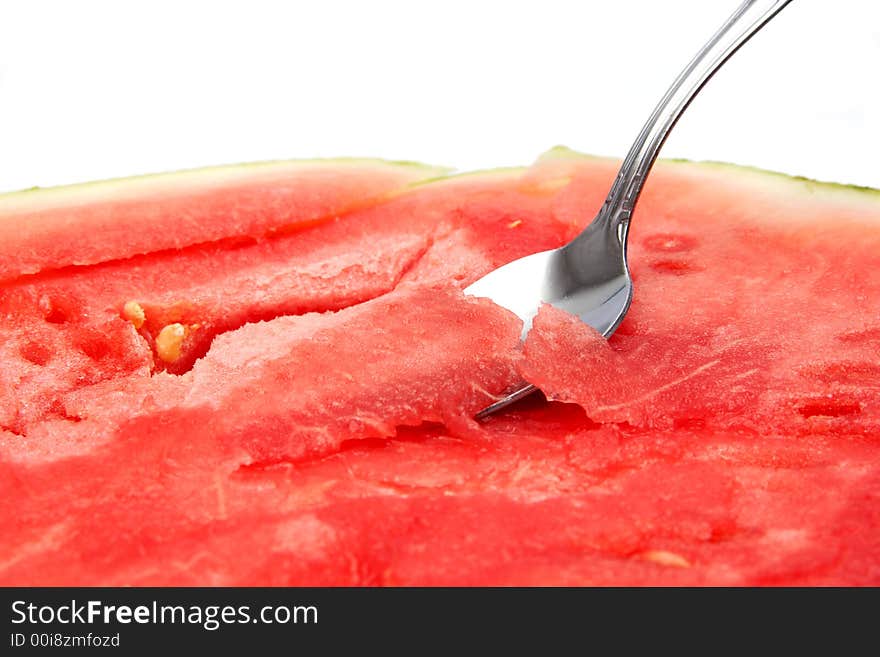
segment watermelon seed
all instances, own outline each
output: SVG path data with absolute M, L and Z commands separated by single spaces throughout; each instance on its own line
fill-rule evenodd
M 180 357 L 182 344 L 187 331 L 183 324 L 177 323 L 173 323 L 162 328 L 155 340 L 157 354 L 160 359 L 167 363 L 171 363 L 175 361 Z
M 691 563 L 686 558 L 679 554 L 665 550 L 649 550 L 639 554 L 642 559 L 656 563 L 663 566 L 682 568 L 687 568 L 691 567 Z
M 146 319 L 144 310 L 140 304 L 135 301 L 127 301 L 123 308 L 122 315 L 125 319 L 132 323 L 135 329 L 140 329 L 144 324 Z

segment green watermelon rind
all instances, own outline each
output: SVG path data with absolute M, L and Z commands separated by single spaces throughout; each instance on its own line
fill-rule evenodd
M 804 191 L 815 192 L 824 192 L 854 194 L 866 194 L 880 197 L 880 189 L 867 186 L 812 179 L 804 176 L 788 174 L 747 165 L 708 160 L 704 161 L 693 161 L 685 159 L 669 159 L 662 161 L 677 164 L 687 164 L 699 166 L 705 169 L 711 169 L 743 173 L 743 174 L 761 176 L 766 179 L 773 178 L 784 184 L 795 184 Z
M 452 168 L 407 160 L 389 160 L 374 158 L 341 157 L 329 158 L 272 160 L 199 167 L 163 172 L 141 174 L 86 182 L 44 187 L 38 186 L 0 193 L 0 218 L 6 212 L 13 212 L 32 208 L 44 202 L 46 208 L 80 200 L 84 202 L 114 198 L 117 193 L 136 193 L 148 189 L 153 185 L 170 189 L 201 181 L 211 184 L 220 184 L 229 180 L 242 180 L 249 176 L 288 168 L 297 169 L 321 169 L 338 170 L 345 167 L 362 168 L 372 167 L 408 169 L 421 174 L 412 184 L 416 184 L 426 178 L 437 179 L 452 171 Z M 82 193 L 82 199 L 75 198 Z
M 880 197 L 880 188 L 828 181 L 821 181 L 802 176 L 789 174 L 748 165 L 708 160 L 697 161 L 684 158 L 660 158 L 657 164 L 687 167 L 700 172 L 714 171 L 727 172 L 733 175 L 751 176 L 766 182 L 774 181 L 793 186 L 799 191 L 852 195 L 855 194 L 862 198 L 866 195 L 872 197 Z M 538 162 L 557 159 L 582 159 L 603 160 L 611 162 L 621 162 L 618 158 L 581 153 L 565 146 L 557 145 L 538 157 Z
M 169 189 L 202 179 L 209 183 L 220 183 L 252 174 L 289 167 L 338 169 L 342 167 L 398 167 L 421 171 L 423 175 L 400 188 L 398 194 L 410 189 L 439 184 L 453 184 L 490 177 L 517 177 L 526 174 L 528 167 L 502 167 L 460 172 L 450 167 L 433 165 L 411 160 L 389 160 L 377 158 L 339 157 L 340 158 L 285 159 L 221 165 L 145 174 L 65 185 L 44 187 L 37 186 L 15 191 L 0 193 L 0 217 L 7 211 L 17 211 L 42 202 L 57 199 L 58 204 L 77 200 L 75 194 L 84 193 L 83 201 L 113 197 L 115 192 L 135 192 L 145 189 L 144 185 L 169 183 Z M 788 185 L 795 185 L 799 191 L 813 193 L 856 194 L 859 198 L 880 197 L 880 189 L 865 186 L 817 180 L 746 165 L 715 161 L 698 161 L 681 158 L 665 158 L 657 161 L 663 166 L 683 166 L 698 172 L 716 171 L 739 175 L 754 176 L 756 180 L 767 181 L 773 180 Z M 617 158 L 583 153 L 559 144 L 538 157 L 537 162 L 571 159 L 619 162 Z
M 496 176 L 500 178 L 509 177 L 518 177 L 523 175 L 530 169 L 527 167 L 498 167 L 472 171 L 452 172 L 420 180 L 411 184 L 409 188 L 420 188 L 429 185 L 448 183 L 454 184 L 473 180 L 484 179 Z

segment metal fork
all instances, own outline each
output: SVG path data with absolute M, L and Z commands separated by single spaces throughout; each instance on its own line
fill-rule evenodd
M 727 20 L 678 76 L 654 110 L 626 157 L 605 202 L 595 218 L 579 236 L 561 248 L 534 254 L 511 262 L 489 273 L 465 289 L 466 294 L 488 298 L 518 315 L 524 322 L 523 339 L 531 328 L 532 320 L 542 303 L 549 303 L 575 315 L 608 338 L 622 321 L 632 301 L 633 287 L 626 259 L 627 236 L 631 217 L 646 179 L 667 136 L 691 101 L 716 71 L 752 36 L 792 0 L 746 0 Z M 480 411 L 476 417 L 482 419 L 533 393 L 537 388 L 523 382 L 502 398 Z

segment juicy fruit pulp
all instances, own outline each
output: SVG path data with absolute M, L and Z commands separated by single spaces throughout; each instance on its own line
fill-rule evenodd
M 225 238 L 260 238 L 332 219 L 336 214 L 377 199 L 402 186 L 441 173 L 444 169 L 422 165 L 351 159 L 347 160 L 270 162 L 247 165 L 219 167 L 43 190 L 28 190 L 0 197 L 0 280 L 73 264 L 86 265 L 167 249 L 175 249 Z
M 86 258 L 43 260 L 38 274 L 12 275 L 0 286 L 0 583 L 23 584 L 880 584 L 880 279 L 880 196 L 717 165 L 659 164 L 646 190 L 631 234 L 630 259 L 637 292 L 630 315 L 608 343 L 566 314 L 545 307 L 521 352 L 516 318 L 484 301 L 465 298 L 456 290 L 510 259 L 565 243 L 594 215 L 615 172 L 615 163 L 554 150 L 529 169 L 454 177 L 393 191 L 378 173 L 372 194 L 353 186 L 345 207 L 282 230 L 257 231 L 231 220 L 185 244 L 143 243 L 132 253 L 124 239 L 107 237 Z M 529 403 L 479 425 L 469 418 L 488 398 L 524 375 L 558 401 Z M 262 182 L 248 216 L 273 216 L 271 186 Z M 100 224 L 101 212 L 75 211 L 74 222 Z M 182 187 L 174 212 L 200 203 Z M 151 203 L 143 221 L 172 222 Z M 227 208 L 222 184 L 209 207 Z M 344 189 L 344 171 L 325 179 Z M 27 206 L 12 217 L 35 216 Z

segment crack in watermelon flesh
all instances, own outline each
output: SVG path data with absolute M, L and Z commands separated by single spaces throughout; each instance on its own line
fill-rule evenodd
M 629 316 L 608 343 L 563 311 L 543 308 L 524 347 L 518 344 L 519 320 L 487 301 L 465 298 L 458 290 L 504 261 L 565 243 L 595 214 L 617 164 L 556 149 L 528 169 L 456 176 L 413 186 L 414 170 L 376 165 L 351 186 L 352 165 L 320 169 L 324 194 L 289 168 L 276 195 L 273 180 L 187 176 L 88 189 L 18 194 L 0 201 L 0 225 L 29 228 L 5 233 L 0 293 L 0 584 L 270 585 L 877 584 L 880 578 L 880 279 L 880 196 L 723 165 L 660 163 L 647 187 L 634 224 L 629 254 L 637 293 Z M 471 413 L 524 375 L 548 394 L 478 425 Z M 112 217 L 171 226 L 180 215 L 196 217 L 185 241 L 120 240 Z M 42 250 L 49 235 L 72 235 L 73 225 L 102 235 L 90 245 Z M 319 220 L 291 221 L 287 209 L 318 207 L 337 208 Z M 163 328 L 180 325 L 178 351 L 162 349 Z M 220 218 L 216 232 L 204 228 L 207 207 Z M 248 213 L 234 212 L 241 198 L 249 198 Z

